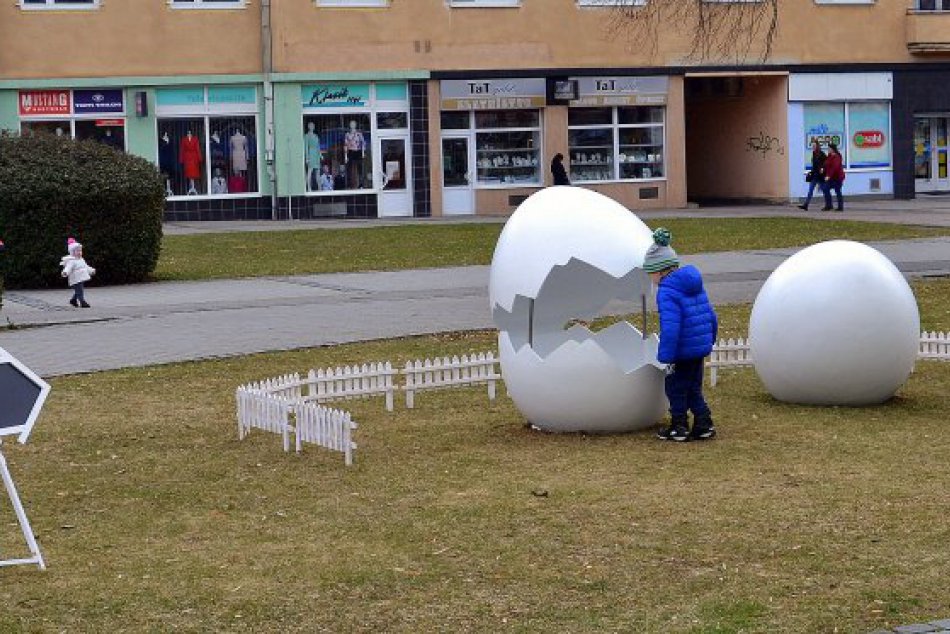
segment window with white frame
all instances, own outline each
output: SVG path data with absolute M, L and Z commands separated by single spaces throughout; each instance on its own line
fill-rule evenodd
M 242 8 L 246 6 L 246 0 L 169 0 L 169 4 L 174 8 L 214 9 L 221 9 Z
M 915 4 L 915 9 L 919 11 L 950 11 L 950 0 L 918 0 Z
M 24 9 L 93 9 L 98 8 L 100 4 L 100 0 L 20 0 L 20 6 Z
M 665 176 L 664 163 L 664 108 L 656 106 L 626 106 L 622 107 L 570 108 L 568 116 L 568 146 L 570 158 L 570 177 L 572 181 L 580 182 L 661 178 Z
M 519 7 L 521 4 L 521 0 L 448 0 L 449 6 L 455 8 L 502 8 Z
M 477 185 L 484 186 L 536 185 L 541 183 L 541 127 L 540 110 L 505 110 L 471 111 L 475 132 L 475 142 Z

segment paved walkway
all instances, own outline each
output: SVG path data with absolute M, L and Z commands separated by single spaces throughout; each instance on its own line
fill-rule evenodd
M 6 292 L 0 322 L 29 327 L 0 331 L 0 345 L 41 375 L 47 376 L 341 343 L 417 334 L 491 327 L 487 288 L 489 273 L 488 266 L 465 267 L 388 272 L 333 274 L 193 282 L 172 282 L 88 289 L 92 309 L 76 309 L 67 305 L 67 289 Z M 710 295 L 716 304 L 751 301 L 770 272 L 797 248 L 744 252 L 702 254 L 683 258 L 703 269 Z M 909 275 L 950 275 L 950 237 L 872 243 Z

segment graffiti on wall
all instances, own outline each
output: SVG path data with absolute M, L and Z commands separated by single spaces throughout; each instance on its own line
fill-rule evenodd
M 780 156 L 785 156 L 785 150 L 784 146 L 779 138 L 768 134 L 760 130 L 758 135 L 749 136 L 746 141 L 746 152 L 757 152 L 764 159 L 768 153 L 773 153 Z

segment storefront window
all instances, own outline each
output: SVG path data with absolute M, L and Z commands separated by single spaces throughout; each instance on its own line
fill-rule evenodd
M 256 122 L 254 116 L 203 116 L 199 117 L 171 117 L 158 119 L 159 141 L 159 168 L 165 179 L 167 196 L 221 195 L 255 193 L 259 191 L 257 160 Z
M 540 137 L 540 112 L 536 110 L 507 110 L 474 112 L 476 150 L 477 182 L 481 185 L 496 185 L 515 184 L 520 185 L 541 184 Z
M 579 182 L 660 178 L 664 176 L 664 108 L 648 106 L 629 106 L 613 108 L 570 108 L 568 116 L 568 141 L 570 160 L 570 176 L 572 181 Z
M 806 103 L 804 111 L 805 145 L 806 149 L 805 158 L 806 164 L 805 168 L 810 170 L 812 149 L 812 145 L 816 140 L 827 154 L 830 142 L 836 145 L 846 161 L 847 147 L 841 142 L 847 137 L 845 127 L 845 112 L 843 103 Z
M 99 141 L 119 151 L 125 151 L 124 95 L 122 89 L 104 89 L 100 90 L 78 89 L 74 90 L 36 90 L 22 91 L 18 94 L 22 134 L 44 133 L 78 139 Z
M 836 144 L 846 167 L 856 169 L 887 168 L 891 166 L 890 109 L 888 102 L 857 102 L 853 103 L 806 103 L 804 107 L 806 170 L 810 167 L 811 148 L 812 142 L 817 140 L 826 152 L 831 141 Z
M 372 189 L 372 149 L 369 115 L 364 113 L 305 115 L 303 121 L 304 152 L 306 187 L 308 192 Z
M 441 129 L 446 130 L 465 130 L 470 128 L 470 111 L 442 111 L 440 115 Z

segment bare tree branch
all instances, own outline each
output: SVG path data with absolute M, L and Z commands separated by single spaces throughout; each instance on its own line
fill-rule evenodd
M 645 4 L 637 6 L 626 5 L 614 7 L 608 29 L 612 36 L 623 38 L 650 52 L 651 57 L 655 57 L 660 48 L 660 40 L 672 34 L 684 36 L 689 40 L 689 48 L 684 58 L 689 61 L 729 61 L 740 63 L 752 61 L 765 62 L 771 55 L 778 24 L 778 0 L 645 0 Z

